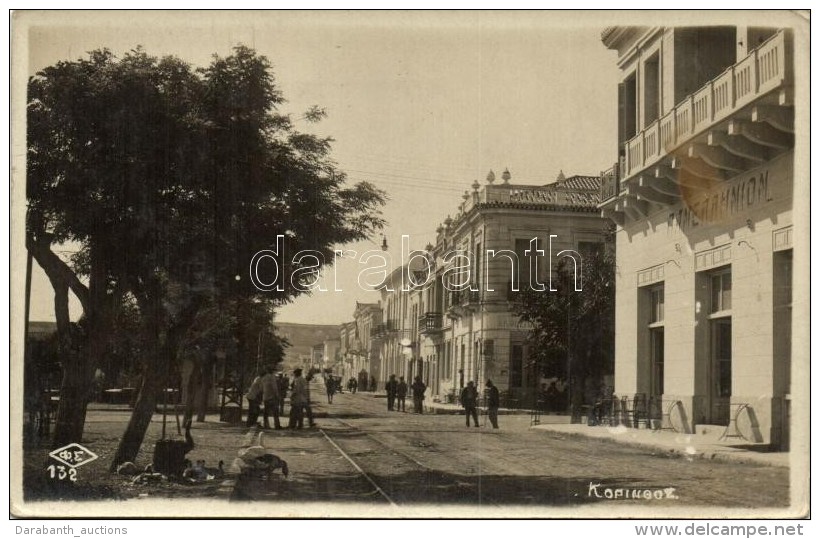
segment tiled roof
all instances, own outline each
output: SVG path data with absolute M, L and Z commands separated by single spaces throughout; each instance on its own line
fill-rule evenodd
M 548 204 L 533 202 L 505 202 L 495 201 L 497 202 L 481 203 L 477 206 L 480 208 L 498 208 L 525 209 L 542 211 L 567 212 L 587 212 L 598 213 L 597 200 L 589 203 L 565 205 L 557 204 Z
M 601 180 L 599 176 L 588 176 L 576 175 L 567 178 L 564 180 L 551 185 L 559 188 L 575 190 L 599 191 L 601 184 Z

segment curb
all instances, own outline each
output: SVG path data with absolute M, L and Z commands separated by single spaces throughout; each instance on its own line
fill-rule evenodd
M 544 428 L 530 427 L 531 430 L 541 430 L 547 432 L 551 432 L 563 435 L 580 437 L 592 439 L 608 440 L 618 444 L 644 449 L 652 450 L 657 453 L 672 455 L 678 458 L 686 458 L 694 460 L 715 460 L 745 464 L 752 464 L 770 467 L 789 467 L 788 463 L 784 464 L 750 457 L 748 451 L 741 450 L 733 451 L 724 451 L 713 449 L 703 450 L 698 448 L 695 453 L 688 452 L 685 448 L 671 447 L 666 447 L 642 441 L 621 439 L 609 436 L 596 436 L 587 434 L 583 432 L 565 432 Z

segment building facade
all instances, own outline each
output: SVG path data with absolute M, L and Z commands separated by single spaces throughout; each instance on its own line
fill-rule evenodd
M 616 222 L 617 261 L 615 391 L 620 396 L 649 398 L 666 427 L 688 432 L 703 432 L 710 425 L 726 426 L 725 435 L 742 437 L 749 441 L 787 445 L 792 355 L 792 194 L 795 181 L 808 181 L 801 171 L 795 178 L 794 157 L 793 56 L 791 36 L 787 30 L 745 27 L 610 27 L 601 34 L 604 46 L 617 51 L 620 70 L 618 163 L 602 175 L 601 213 Z
M 346 380 L 353 376 L 362 382 L 375 377 L 379 379 L 381 370 L 380 351 L 378 334 L 382 321 L 382 308 L 380 302 L 370 303 L 357 302 L 353 313 L 354 321 L 343 324 L 340 328 L 340 356 L 344 366 L 339 373 Z
M 518 320 L 510 291 L 530 284 L 536 273 L 538 282 L 547 282 L 551 269 L 557 265 L 559 254 L 578 257 L 585 250 L 602 248 L 611 224 L 598 213 L 600 179 L 596 176 L 559 176 L 556 182 L 543 186 L 512 184 L 510 172 L 505 171 L 499 183 L 491 172 L 484 186 L 475 181 L 471 191 L 466 191 L 454 219 L 448 216 L 438 228 L 435 245 L 428 245 L 426 250 L 411 253 L 407 264 L 391 273 L 382 288 L 385 323 L 381 330 L 382 383 L 390 373 L 410 379 L 417 375 L 422 376 L 429 388 L 428 394 L 441 401 L 453 401 L 467 383 L 474 380 L 481 388 L 488 377 L 494 381 L 510 406 L 531 406 L 542 380 L 540 373 L 529 359 L 527 340 L 530 327 Z

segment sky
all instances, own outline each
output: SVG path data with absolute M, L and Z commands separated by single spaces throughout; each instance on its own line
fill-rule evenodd
M 75 59 L 104 46 L 119 55 L 141 44 L 150 55 L 176 55 L 198 66 L 208 65 L 212 54 L 228 55 L 235 44 L 249 45 L 272 60 L 276 80 L 288 102 L 281 109 L 297 118 L 312 104 L 325 108 L 329 116 L 316 126 L 297 124 L 299 128 L 334 137 L 333 156 L 350 181 L 368 180 L 388 193 L 389 201 L 382 211 L 388 224 L 384 231 L 393 265 L 401 262 L 401 235 L 409 235 L 412 250 L 433 242 L 437 225 L 456 212 L 462 194 L 476 180 L 483 183 L 491 168 L 498 175 L 507 167 L 514 183 L 542 185 L 554 181 L 558 173 L 594 175 L 610 167 L 616 158 L 616 53 L 603 47 L 599 34 L 611 22 L 599 14 L 464 11 L 460 12 L 384 12 L 146 13 L 71 14 L 60 18 L 45 14 L 30 22 L 26 73 L 30 75 L 60 60 Z M 277 321 L 336 324 L 351 320 L 356 301 L 378 302 L 378 293 L 359 288 L 356 277 L 363 267 L 357 259 L 343 259 L 325 273 L 327 292 L 317 292 L 279 310 Z M 53 320 L 53 293 L 43 273 L 35 267 L 30 320 Z M 359 253 L 381 247 L 381 234 L 370 241 L 344 246 Z M 75 301 L 71 314 L 80 315 Z

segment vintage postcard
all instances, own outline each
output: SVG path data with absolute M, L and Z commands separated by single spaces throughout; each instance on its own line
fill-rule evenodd
M 60 11 L 20 11 L 11 13 L 11 515 L 20 518 L 420 518 L 688 519 L 803 518 L 809 513 L 809 13 L 798 11 Z M 59 533 L 25 521 L 17 534 Z M 105 534 L 125 534 L 112 521 Z

